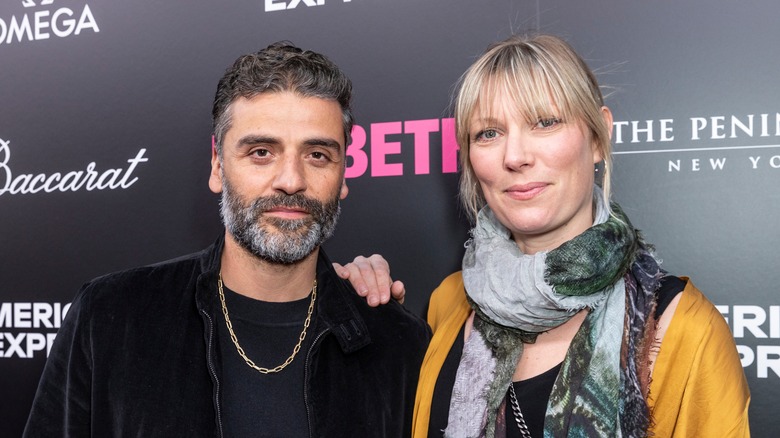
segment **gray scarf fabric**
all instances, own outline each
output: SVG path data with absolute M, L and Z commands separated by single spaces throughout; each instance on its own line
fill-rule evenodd
M 644 248 L 637 234 L 616 204 L 614 217 L 609 215 L 600 189 L 594 186 L 595 218 L 593 227 L 555 250 L 528 255 L 521 252 L 507 229 L 500 224 L 488 207 L 481 210 L 463 261 L 463 277 L 468 299 L 476 313 L 473 331 L 466 343 L 456 377 L 445 436 L 457 438 L 492 437 L 498 412 L 522 351 L 523 342 L 533 342 L 538 334 L 563 324 L 581 309 L 591 310 L 573 341 L 550 399 L 545 430 L 545 436 L 576 436 L 586 430 L 601 436 L 621 436 L 622 428 L 645 430 L 650 418 L 642 398 L 633 388 L 626 395 L 626 387 L 638 388 L 635 362 L 626 377 L 621 369 L 621 353 L 626 315 L 638 321 L 628 347 L 643 335 L 648 313 L 654 302 L 641 309 L 626 309 L 626 290 L 637 290 L 635 282 L 626 272 L 636 254 L 641 253 L 651 280 L 660 276 L 657 264 Z M 627 410 L 623 399 L 630 400 L 631 425 L 624 426 L 620 416 Z M 647 280 L 651 296 L 657 286 L 654 282 Z
M 489 207 L 485 207 L 480 212 L 463 260 L 463 281 L 469 297 L 479 308 L 486 318 L 499 325 L 516 328 L 529 333 L 540 333 L 563 324 L 579 311 L 586 308 L 594 308 L 605 299 L 606 293 L 595 293 L 588 295 L 563 295 L 554 291 L 553 286 L 546 281 L 547 252 L 540 251 L 532 255 L 524 254 L 513 240 L 508 229 L 499 222 Z M 610 216 L 599 190 L 593 193 L 598 197 L 594 225 L 605 223 Z

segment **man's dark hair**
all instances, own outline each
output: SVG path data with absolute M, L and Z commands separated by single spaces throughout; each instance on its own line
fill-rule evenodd
M 337 101 L 341 107 L 345 140 L 346 144 L 351 141 L 351 131 L 354 121 L 351 109 L 352 82 L 334 63 L 324 56 L 315 52 L 301 49 L 286 41 L 282 41 L 270 45 L 261 51 L 239 57 L 227 71 L 219 82 L 212 111 L 215 142 L 218 154 L 222 157 L 222 144 L 225 134 L 231 126 L 231 116 L 230 105 L 240 97 L 251 98 L 262 93 L 289 91 L 305 97 L 313 97 Z

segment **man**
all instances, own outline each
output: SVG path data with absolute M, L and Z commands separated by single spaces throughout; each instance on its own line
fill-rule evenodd
M 167 262 L 104 276 L 85 285 L 76 298 L 51 350 L 27 425 L 25 436 L 139 436 L 396 437 L 409 435 L 417 376 L 430 333 L 426 325 L 395 302 L 373 309 L 338 277 L 319 245 L 332 234 L 347 187 L 344 181 L 346 147 L 352 127 L 351 82 L 331 61 L 316 53 L 279 42 L 258 53 L 240 57 L 219 82 L 213 109 L 215 141 L 209 187 L 221 196 L 221 213 L 226 230 L 223 238 L 202 252 Z

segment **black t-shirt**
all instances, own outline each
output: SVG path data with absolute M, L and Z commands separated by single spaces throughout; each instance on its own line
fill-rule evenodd
M 292 362 L 279 373 L 263 374 L 250 367 L 240 355 L 230 337 L 223 314 L 216 319 L 222 366 L 221 384 L 222 418 L 225 437 L 289 437 L 308 436 L 309 431 L 304 396 L 304 367 L 308 348 L 314 336 L 314 327 L 310 326 L 301 348 Z M 272 368 L 282 364 L 290 355 L 299 339 L 310 302 L 310 297 L 295 301 L 279 303 L 259 301 L 236 293 L 224 287 L 226 303 L 235 335 L 247 356 L 259 367 Z
M 513 383 L 518 399 L 518 403 L 529 431 L 534 438 L 543 436 L 544 422 L 547 405 L 553 386 L 562 365 L 560 363 L 551 369 L 541 374 L 528 379 Z M 460 332 L 442 366 L 434 388 L 428 434 L 429 438 L 441 438 L 448 421 L 449 405 L 457 371 L 462 353 L 464 342 L 464 327 Z M 685 287 L 685 282 L 678 277 L 668 276 L 662 279 L 660 288 L 656 293 L 657 305 L 655 314 L 658 319 L 674 298 Z M 507 398 L 507 438 L 521 437 Z

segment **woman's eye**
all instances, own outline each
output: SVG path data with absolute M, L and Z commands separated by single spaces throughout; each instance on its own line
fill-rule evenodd
M 562 122 L 559 118 L 543 118 L 545 119 L 540 119 L 537 123 L 535 127 L 537 128 L 544 129 L 548 129 L 553 127 Z
M 478 132 L 475 138 L 478 141 L 483 140 L 490 140 L 494 139 L 498 137 L 498 133 L 496 130 L 492 129 L 487 129 L 482 131 Z

